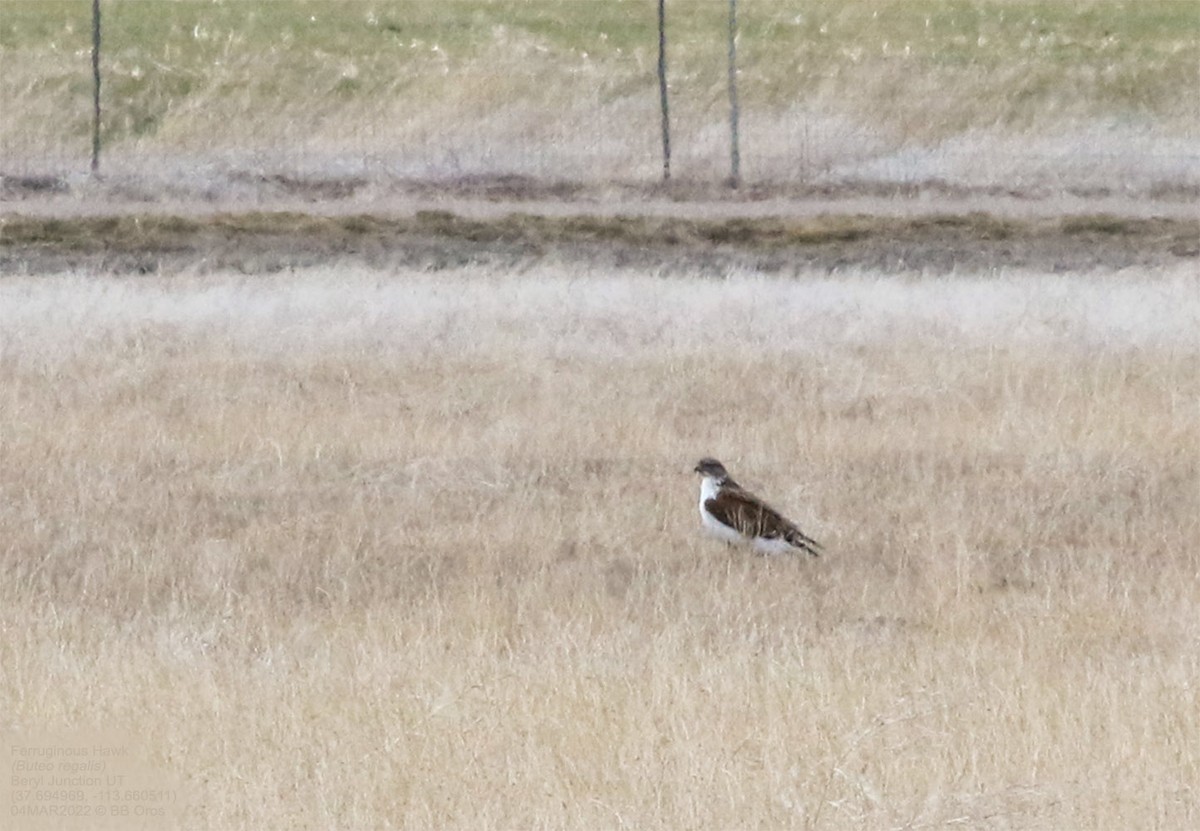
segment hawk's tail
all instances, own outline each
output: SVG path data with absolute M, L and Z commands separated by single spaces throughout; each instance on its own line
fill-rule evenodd
M 786 541 L 793 546 L 803 551 L 813 557 L 819 557 L 824 547 L 818 542 L 804 534 L 798 529 L 793 527 L 785 536 Z

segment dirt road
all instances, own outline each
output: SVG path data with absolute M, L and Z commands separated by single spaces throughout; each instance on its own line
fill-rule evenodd
M 217 194 L 127 181 L 9 179 L 0 188 L 0 273 L 35 273 L 80 269 L 114 273 L 161 273 L 231 269 L 253 273 L 346 262 L 384 268 L 402 265 L 435 269 L 479 263 L 504 264 L 535 260 L 585 261 L 596 265 L 713 274 L 744 270 L 785 275 L 809 270 L 958 273 L 1013 268 L 1065 271 L 1151 267 L 1194 260 L 1200 270 L 1200 200 L 1185 198 L 1131 198 L 1109 193 L 1043 195 L 968 191 L 927 186 L 910 192 L 844 189 L 834 192 L 749 190 L 736 193 L 708 187 L 578 189 L 567 185 L 506 181 L 394 184 L 266 179 Z

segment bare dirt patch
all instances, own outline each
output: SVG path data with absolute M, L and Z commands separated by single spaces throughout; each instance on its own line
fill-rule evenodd
M 736 189 L 713 179 L 678 178 L 670 182 L 588 182 L 513 174 L 474 174 L 429 178 L 368 175 L 347 175 L 234 169 L 209 173 L 199 179 L 168 175 L 123 174 L 84 178 L 50 174 L 0 175 L 0 198 L 10 201 L 42 200 L 51 197 L 121 203 L 158 203 L 166 199 L 209 203 L 248 200 L 260 203 L 290 200 L 314 203 L 363 197 L 424 201 L 455 200 L 494 202 L 582 202 L 587 203 L 664 201 L 674 203 L 712 203 L 734 205 L 782 200 L 794 201 L 863 199 L 902 200 L 926 199 L 951 200 L 1012 198 L 1030 202 L 1060 196 L 1090 200 L 1119 198 L 1128 195 L 1117 186 L 1034 187 L 1027 184 L 974 185 L 928 176 L 906 182 L 865 178 L 826 182 L 749 182 Z M 1200 197 L 1200 187 L 1186 181 L 1162 182 L 1139 195 L 1142 201 L 1193 203 Z
M 1189 217 L 1135 217 L 1093 212 L 1056 217 L 1020 217 L 984 212 L 897 215 L 813 214 L 800 216 L 729 214 L 717 208 L 704 215 L 611 214 L 576 205 L 577 213 L 475 213 L 424 209 L 405 215 L 335 213 L 330 215 L 292 211 L 220 213 L 127 213 L 57 216 L 9 214 L 0 219 L 0 274 L 28 273 L 82 269 L 110 273 L 157 273 L 188 269 L 204 273 L 221 268 L 260 274 L 337 263 L 354 263 L 376 268 L 407 266 L 437 269 L 480 263 L 503 265 L 545 260 L 645 268 L 670 273 L 719 274 L 741 269 L 777 274 L 858 268 L 878 271 L 975 272 L 1007 267 L 1062 271 L 1161 266 L 1200 256 L 1200 223 Z

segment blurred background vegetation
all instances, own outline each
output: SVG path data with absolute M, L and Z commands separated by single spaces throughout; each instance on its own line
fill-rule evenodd
M 285 2 L 162 0 L 103 0 L 104 146 L 119 168 L 165 159 L 338 169 L 371 166 L 413 176 L 512 172 L 566 178 L 654 176 L 657 148 L 655 3 L 651 0 L 292 0 Z M 916 148 L 936 148 L 961 136 L 1058 136 L 1090 131 L 1120 147 L 1129 135 L 1165 141 L 1145 151 L 1192 160 L 1185 148 L 1200 141 L 1200 4 L 1191 0 L 936 0 L 741 1 L 739 55 L 746 156 L 751 178 L 813 178 L 844 165 Z M 3 0 L 0 5 L 1 150 L 7 170 L 72 168 L 85 163 L 89 146 L 91 3 L 86 0 Z M 705 175 L 725 150 L 725 0 L 667 0 L 673 123 L 684 174 Z

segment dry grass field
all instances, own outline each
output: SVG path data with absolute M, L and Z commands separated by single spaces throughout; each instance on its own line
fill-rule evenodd
M 949 277 L 810 274 L 795 279 L 670 277 L 544 263 L 509 270 L 377 271 L 331 267 L 269 276 L 6 276 L 0 292 L 0 731 L 108 729 L 139 737 L 150 764 L 177 775 L 191 791 L 188 828 L 809 828 L 1135 829 L 1200 827 L 1200 404 L 1200 292 L 1190 262 L 1174 268 L 1065 275 L 1007 271 Z M 712 453 L 828 546 L 822 560 L 760 559 L 700 537 L 691 465 Z
M 1200 827 L 1200 226 L 1200 116 L 1195 95 L 1200 3 L 1189 0 L 855 0 L 742 4 L 739 43 L 743 188 L 727 191 L 726 3 L 668 3 L 674 179 L 661 187 L 653 2 L 394 0 L 199 3 L 104 0 L 102 167 L 90 176 L 90 5 L 72 0 L 0 0 L 0 524 L 0 828 L 165 828 L 169 818 L 184 829 L 403 828 L 1179 829 Z M 827 546 L 818 560 L 760 558 L 701 537 L 693 464 L 712 454 Z M 106 768 L 104 787 L 41 780 L 34 749 L 105 735 L 135 754 Z M 49 805 L 91 807 L 84 817 L 29 816 Z
M 512 174 L 598 186 L 656 183 L 661 172 L 655 3 L 651 0 L 315 0 L 201 3 L 170 0 L 104 0 L 102 52 L 103 170 L 117 192 L 183 191 L 203 199 L 251 190 L 261 177 L 388 189 L 412 180 L 443 183 Z M 1200 3 L 1191 0 L 807 0 L 742 3 L 738 44 L 743 176 L 748 185 L 840 187 L 866 182 L 884 187 L 939 184 L 1041 195 L 1107 192 L 1194 199 L 1200 188 L 1200 104 L 1194 94 L 1200 57 Z M 0 175 L 61 175 L 72 190 L 82 190 L 91 146 L 91 5 L 74 0 L 1 0 L 0 5 L 0 111 Z M 683 0 L 668 9 L 668 54 L 675 179 L 686 182 L 722 182 L 728 171 L 726 2 Z

